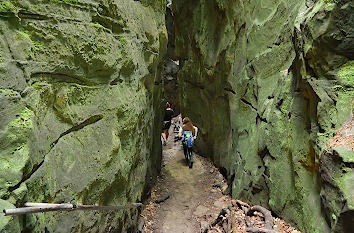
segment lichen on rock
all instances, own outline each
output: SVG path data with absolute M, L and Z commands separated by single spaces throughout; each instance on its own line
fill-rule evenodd
M 348 0 L 342 1 L 292 1 L 262 1 L 254 2 L 217 0 L 213 1 L 173 1 L 173 10 L 176 24 L 176 55 L 181 65 L 178 75 L 182 114 L 190 117 L 200 129 L 200 137 L 197 141 L 197 146 L 200 153 L 211 157 L 232 183 L 232 196 L 269 207 L 277 214 L 295 225 L 304 232 L 330 232 L 332 228 L 331 223 L 321 210 L 322 200 L 320 195 L 321 185 L 319 177 L 319 160 L 329 140 L 343 124 L 352 119 L 353 89 L 351 68 L 353 59 L 353 2 Z
M 53 203 L 74 202 L 79 204 L 120 205 L 141 201 L 160 168 L 161 156 L 160 131 L 162 86 L 156 84 L 161 81 L 162 61 L 166 50 L 167 36 L 164 20 L 165 1 L 102 1 L 80 0 L 3 1 L 0 6 L 0 87 L 1 125 L 0 142 L 1 146 L 0 157 L 0 186 L 1 208 L 6 208 L 10 205 L 19 206 L 26 202 L 49 202 Z M 134 230 L 139 209 L 122 211 L 67 213 L 46 213 L 27 215 L 22 219 L 15 217 L 1 220 L 0 232 L 18 232 L 22 231 L 41 232 L 109 232 L 125 232 Z

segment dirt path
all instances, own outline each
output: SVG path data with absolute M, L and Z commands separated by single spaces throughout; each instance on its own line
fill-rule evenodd
M 209 160 L 198 155 L 194 154 L 194 164 L 192 169 L 189 168 L 187 163 L 184 158 L 182 146 L 180 141 L 175 142 L 173 141 L 175 134 L 171 131 L 169 141 L 163 149 L 163 168 L 151 193 L 151 199 L 147 204 L 141 215 L 144 219 L 144 227 L 142 232 L 149 233 L 153 232 L 156 233 L 189 233 L 200 232 L 216 219 L 223 208 L 232 208 L 233 214 L 237 220 L 234 226 L 235 232 L 246 233 L 247 226 L 246 225 L 245 212 L 237 207 L 232 207 L 231 197 L 222 193 L 220 186 L 225 191 L 226 184 L 222 176 Z M 273 217 L 274 225 L 274 229 L 282 233 L 301 233 L 281 219 Z M 260 228 L 264 227 L 264 223 L 258 214 L 249 218 L 253 225 Z M 154 202 L 169 195 L 168 199 L 160 203 Z
M 218 180 L 222 182 L 222 176 L 209 161 L 204 158 L 194 154 L 194 163 L 193 168 L 189 168 L 184 158 L 181 142 L 173 142 L 174 134 L 172 133 L 168 142 L 163 151 L 163 168 L 156 185 L 153 189 L 150 202 L 143 211 L 142 215 L 145 219 L 145 232 L 180 232 L 178 233 L 200 232 L 201 224 L 208 222 L 217 217 L 221 209 L 230 205 L 231 198 L 222 194 L 220 189 L 213 187 L 214 182 Z M 153 202 L 158 198 L 166 195 L 170 195 L 169 199 L 159 204 Z

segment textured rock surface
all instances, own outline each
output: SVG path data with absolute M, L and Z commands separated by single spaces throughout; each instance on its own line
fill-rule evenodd
M 324 152 L 321 156 L 320 162 L 321 184 L 322 182 L 321 197 L 322 201 L 328 221 L 331 227 L 334 232 L 351 232 L 354 228 L 354 181 L 354 153 L 351 149 L 343 147 L 338 147 Z
M 179 90 L 178 88 L 177 75 L 179 67 L 177 62 L 172 60 L 168 58 L 166 58 L 164 62 L 163 78 L 164 90 L 164 100 L 170 102 L 171 106 L 174 111 L 175 115 L 178 115 L 180 112 Z
M 174 21 L 173 14 L 171 8 L 171 3 L 169 0 L 166 10 L 166 27 L 168 34 L 168 40 L 167 51 L 164 63 L 163 75 L 164 91 L 164 99 L 169 102 L 173 106 L 171 106 L 174 111 L 175 115 L 177 115 L 180 113 L 180 109 L 179 92 L 177 80 L 177 73 L 179 69 L 179 63 L 176 59 L 175 54 L 175 42 Z
M 176 25 L 176 47 L 181 66 L 178 75 L 182 113 L 190 117 L 201 130 L 197 144 L 200 153 L 210 156 L 225 173 L 232 183 L 232 194 L 234 198 L 246 199 L 255 204 L 259 203 L 268 206 L 278 215 L 295 224 L 304 232 L 329 232 L 333 226 L 321 209 L 319 169 L 319 158 L 328 140 L 341 125 L 352 118 L 352 106 L 354 95 L 354 53 L 354 2 L 349 0 L 339 1 L 281 0 L 267 1 L 215 0 L 211 1 L 197 0 L 193 1 L 181 0 L 174 2 L 173 8 Z
M 160 135 L 161 121 L 160 117 L 162 93 L 161 77 L 162 61 L 167 46 L 167 33 L 164 25 L 165 1 L 99 0 L 15 0 L 0 2 L 0 148 L 0 203 L 1 209 L 11 206 L 20 206 L 25 202 L 76 202 L 82 204 L 118 205 L 139 201 L 146 192 L 149 183 L 160 167 L 161 151 Z M 113 212 L 63 212 L 27 215 L 23 217 L 7 217 L 0 220 L 0 232 L 17 232 L 21 230 L 35 232 L 122 232 L 131 230 L 138 215 L 138 210 Z

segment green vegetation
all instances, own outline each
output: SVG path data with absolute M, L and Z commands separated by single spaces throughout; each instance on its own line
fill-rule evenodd
M 338 3 L 338 0 L 322 0 L 327 4 L 334 4 Z
M 341 67 L 341 68 L 338 73 L 338 76 L 345 85 L 352 86 L 354 85 L 354 61 L 350 61 Z
M 78 3 L 80 1 L 78 0 L 45 0 L 45 2 L 50 3 L 50 2 L 59 3 L 74 4 Z
M 324 0 L 322 1 L 326 4 L 325 9 L 327 11 L 332 11 L 338 2 L 338 0 Z
M 96 22 L 97 23 L 91 22 L 91 24 L 94 28 L 99 29 L 104 29 L 104 27 L 100 24 Z
M 32 41 L 29 34 L 25 32 L 18 31 L 15 38 L 17 39 L 15 40 L 22 40 L 26 39 L 32 42 Z
M 128 44 L 128 41 L 126 37 L 121 37 L 120 36 L 119 41 L 124 45 Z
M 34 114 L 30 109 L 26 108 L 20 113 L 19 118 L 9 123 L 8 127 L 16 127 L 31 128 L 33 127 L 32 123 L 32 119 L 31 119 Z
M 55 2 L 64 3 L 74 4 L 78 3 L 78 0 L 54 0 Z
M 20 93 L 17 92 L 13 90 L 9 89 L 0 89 L 0 95 L 9 96 L 7 97 L 12 97 L 16 96 L 20 97 Z
M 43 45 L 40 43 L 32 40 L 29 34 L 25 32 L 19 31 L 18 31 L 15 37 L 16 40 L 27 40 L 31 42 L 32 44 L 32 46 L 30 48 L 31 53 L 29 54 L 31 58 L 32 56 L 33 58 L 34 53 L 38 53 L 37 52 L 42 50 L 43 49 Z
M 33 45 L 31 48 L 31 50 L 34 54 L 35 53 L 43 49 L 43 45 L 37 42 L 32 41 Z
M 0 2 L 0 12 L 13 12 L 17 10 L 16 7 L 10 2 L 6 1 L 4 2 Z

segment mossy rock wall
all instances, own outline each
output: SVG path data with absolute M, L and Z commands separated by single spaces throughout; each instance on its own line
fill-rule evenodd
M 149 185 L 159 171 L 161 159 L 161 145 L 160 141 L 162 102 L 162 86 L 161 82 L 162 60 L 166 51 L 167 37 L 164 20 L 166 2 L 151 0 L 138 1 L 128 0 L 9 0 L 0 2 L 0 184 L 0 209 L 22 205 L 26 202 L 73 202 L 78 204 L 121 205 L 140 201 L 147 195 Z M 26 215 L 19 217 L 0 217 L 0 232 L 131 232 L 140 212 L 136 209 L 126 211 L 58 212 Z
M 257 204 L 265 205 L 277 214 L 295 225 L 304 232 L 329 232 L 334 229 L 321 208 L 319 169 L 319 158 L 328 140 L 341 125 L 351 119 L 354 95 L 353 83 L 354 35 L 354 2 L 349 0 L 337 1 L 274 0 L 270 1 L 214 0 L 210 1 L 200 0 L 190 1 L 182 0 L 172 2 L 175 20 L 176 55 L 180 61 L 180 70 L 178 74 L 182 114 L 189 117 L 201 129 L 196 145 L 200 153 L 211 157 L 227 176 L 232 187 L 232 196 Z

